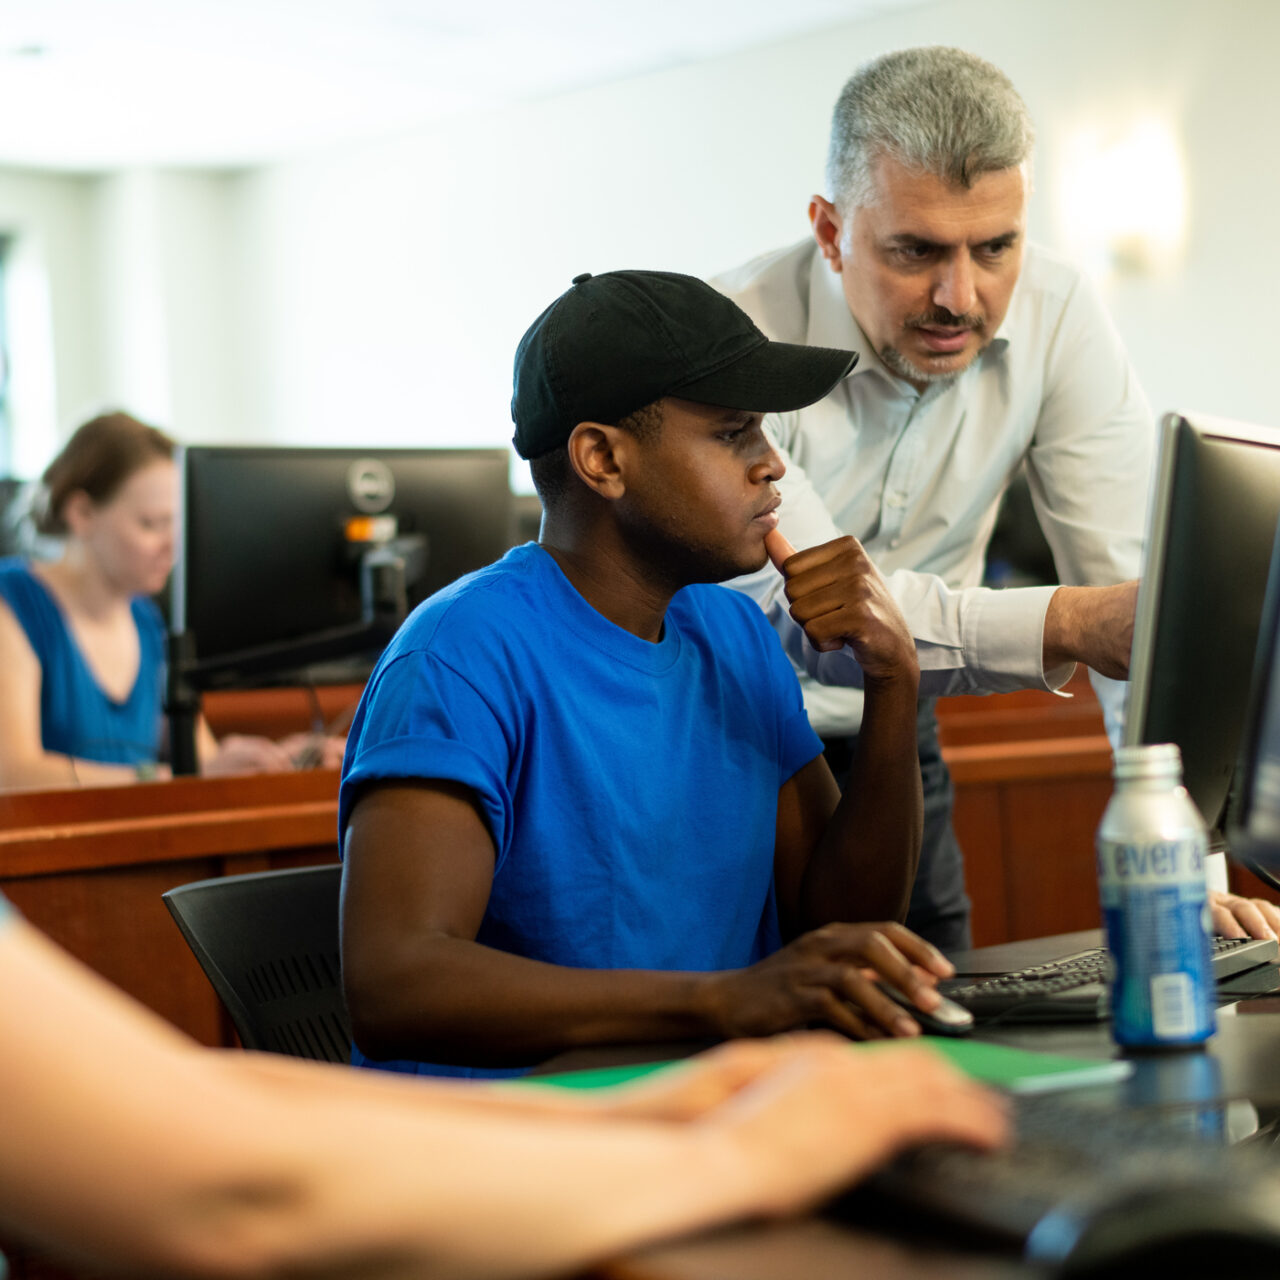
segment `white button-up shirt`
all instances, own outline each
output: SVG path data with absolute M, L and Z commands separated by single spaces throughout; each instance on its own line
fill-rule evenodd
M 1043 670 L 1043 623 L 1053 587 L 995 590 L 979 587 L 1000 497 L 1025 458 L 1034 506 L 1064 584 L 1107 585 L 1138 576 L 1155 434 L 1152 414 L 1101 300 L 1082 273 L 1044 250 L 1030 244 L 1004 320 L 989 346 L 955 379 L 918 390 L 886 368 L 849 311 L 839 276 L 830 270 L 812 241 L 804 241 L 711 281 L 746 310 L 771 339 L 858 351 L 858 366 L 816 406 L 766 418 L 766 426 L 787 461 L 779 528 L 799 550 L 847 533 L 858 537 L 884 574 L 916 640 L 924 693 L 994 692 L 1026 687 L 1058 688 L 1071 669 Z M 800 674 L 813 726 L 825 735 L 856 731 L 861 710 L 861 677 L 850 649 L 819 655 L 788 615 L 781 576 L 768 567 L 732 584 L 752 594 L 769 616 Z M 1099 690 L 1113 717 L 1118 711 L 1118 689 Z

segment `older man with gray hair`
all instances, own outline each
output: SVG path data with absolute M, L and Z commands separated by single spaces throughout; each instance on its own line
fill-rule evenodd
M 908 923 L 946 951 L 969 945 L 969 916 L 961 854 L 950 825 L 952 787 L 939 751 L 933 701 L 940 694 L 1062 687 L 1079 661 L 1092 668 L 1111 726 L 1119 726 L 1120 690 L 1104 677 L 1126 677 L 1155 424 L 1128 358 L 1096 292 L 1076 268 L 1025 240 L 1033 132 L 1025 104 L 1003 72 L 969 52 L 942 47 L 896 51 L 862 66 L 846 84 L 834 110 L 825 193 L 809 203 L 812 237 L 712 281 L 743 307 L 772 339 L 858 350 L 859 363 L 823 401 L 798 412 L 771 416 L 766 424 L 787 458 L 780 529 L 794 545 L 807 549 L 847 533 L 859 539 L 885 574 L 915 639 L 921 668 L 920 751 L 926 798 L 925 840 Z M 851 755 L 861 717 L 861 675 L 848 649 L 821 653 L 789 616 L 781 578 L 767 571 L 737 582 L 765 607 L 803 679 L 810 718 L 836 768 Z M 1064 586 L 993 591 L 979 586 L 1001 496 L 1025 462 L 1034 504 Z

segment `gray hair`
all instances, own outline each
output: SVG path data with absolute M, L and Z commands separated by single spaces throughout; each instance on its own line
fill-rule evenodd
M 846 83 L 835 106 L 827 162 L 828 197 L 844 212 L 872 203 L 875 192 L 873 166 L 885 154 L 905 167 L 968 189 L 981 174 L 1019 167 L 1029 157 L 1035 137 L 1026 106 L 1009 79 L 996 67 L 973 54 L 958 49 L 936 46 L 895 51 L 865 64 Z

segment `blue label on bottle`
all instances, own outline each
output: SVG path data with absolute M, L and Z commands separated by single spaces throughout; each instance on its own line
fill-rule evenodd
M 1100 841 L 1098 849 L 1100 888 L 1107 939 L 1115 967 L 1111 993 L 1114 1038 L 1122 1045 L 1152 1046 L 1200 1043 L 1215 1030 L 1214 999 L 1202 842 L 1194 840 L 1140 842 Z

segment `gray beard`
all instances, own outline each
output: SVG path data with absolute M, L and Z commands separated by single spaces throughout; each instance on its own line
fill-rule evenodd
M 920 368 L 906 359 L 896 348 L 886 344 L 878 353 L 882 362 L 889 370 L 907 381 L 934 384 L 944 384 L 955 380 L 969 367 L 972 361 L 958 369 L 932 372 Z

